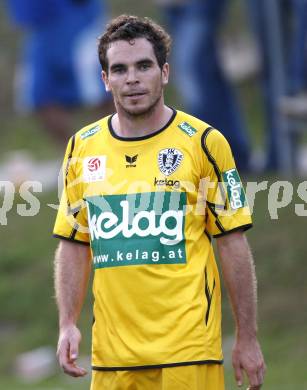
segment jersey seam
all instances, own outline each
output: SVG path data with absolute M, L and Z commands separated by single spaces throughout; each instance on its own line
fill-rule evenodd
M 112 137 L 120 141 L 123 141 L 132 142 L 145 140 L 151 138 L 160 134 L 170 126 L 173 122 L 177 114 L 177 112 L 174 108 L 170 107 L 173 112 L 171 117 L 168 121 L 162 128 L 158 130 L 153 133 L 143 136 L 139 137 L 122 137 L 116 134 L 113 128 L 112 123 L 112 119 L 115 114 L 109 116 L 108 121 L 108 128 L 110 133 Z
M 75 239 L 75 238 L 68 237 L 57 234 L 53 234 L 54 239 L 55 238 L 58 238 L 73 242 L 82 244 L 88 246 L 91 244 L 88 242 L 83 241 Z
M 208 279 L 207 267 L 205 267 L 205 294 L 207 301 L 207 307 L 205 319 L 206 327 L 208 324 L 208 323 L 210 312 L 213 296 L 214 291 L 216 286 L 215 279 L 213 279 L 213 285 L 211 293 L 210 291 Z
M 218 238 L 226 235 L 239 230 L 241 230 L 246 231 L 254 226 L 252 225 L 254 224 L 251 223 L 247 224 L 241 225 L 229 230 L 224 230 L 224 232 L 213 235 L 214 238 Z
M 211 244 L 212 241 L 211 236 L 209 232 L 205 229 L 204 232 L 208 239 Z
M 131 371 L 135 370 L 150 369 L 164 368 L 182 366 L 192 365 L 211 364 L 217 364 L 221 365 L 223 364 L 223 360 L 207 359 L 209 360 L 192 361 L 188 362 L 184 362 L 170 363 L 153 365 L 133 366 L 121 366 L 117 367 L 117 366 L 113 367 L 97 366 L 92 366 L 92 370 L 101 371 L 126 371 L 131 370 Z
M 219 216 L 218 215 L 214 209 L 214 205 L 208 202 L 207 201 L 208 207 L 210 211 L 213 215 L 215 218 L 215 223 L 218 228 L 221 232 L 221 233 L 225 233 L 225 230 L 222 224 L 219 220 Z
M 75 146 L 75 135 L 73 135 L 71 143 L 71 147 L 67 160 L 66 168 L 65 173 L 65 188 L 67 188 L 68 180 L 68 172 L 71 158 L 72 158 L 73 151 Z M 69 207 L 70 205 L 69 199 L 68 198 L 67 201 Z
M 209 203 L 207 204 L 211 206 L 209 207 L 212 207 L 216 209 L 223 210 L 224 210 L 224 205 L 222 205 L 210 202 L 207 200 L 206 199 L 206 203 Z
M 76 223 L 75 221 L 74 226 L 69 237 L 70 239 L 74 240 L 79 226 L 77 222 Z M 80 210 L 76 211 L 73 215 L 74 219 L 76 220 L 77 215 L 78 215 Z
M 201 145 L 203 150 L 206 155 L 208 160 L 212 165 L 219 182 L 221 183 L 223 182 L 222 177 L 222 175 L 218 165 L 215 159 L 210 152 L 206 144 L 206 140 L 211 131 L 215 129 L 214 128 L 210 126 L 206 128 L 201 137 Z M 221 189 L 223 198 L 225 201 L 225 207 L 226 205 L 226 195 L 222 186 Z

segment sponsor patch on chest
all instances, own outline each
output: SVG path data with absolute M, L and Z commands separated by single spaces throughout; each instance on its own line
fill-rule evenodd
M 105 179 L 106 167 L 106 156 L 104 155 L 102 156 L 92 156 L 84 158 L 83 163 L 83 178 L 84 182 L 88 183 L 91 182 L 101 181 Z
M 87 205 L 90 236 L 95 268 L 100 268 L 130 265 L 161 264 L 185 264 L 186 260 L 184 227 L 185 221 L 186 192 L 162 192 L 140 193 L 136 194 L 95 196 L 86 198 Z

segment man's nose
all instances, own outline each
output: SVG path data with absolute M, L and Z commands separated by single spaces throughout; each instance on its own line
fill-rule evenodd
M 136 69 L 135 68 L 132 68 L 128 69 L 126 82 L 129 84 L 131 84 L 139 82 Z

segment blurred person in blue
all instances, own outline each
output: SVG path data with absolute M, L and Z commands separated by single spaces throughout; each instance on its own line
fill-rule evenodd
M 293 117 L 299 119 L 307 119 L 307 25 L 306 21 L 307 19 L 307 0 L 293 0 L 293 30 L 290 44 L 289 67 L 289 83 L 287 95 L 282 102 L 282 109 L 284 113 L 290 117 Z
M 250 168 L 250 146 L 247 131 L 235 93 L 233 88 L 223 71 L 218 53 L 218 34 L 223 18 L 227 2 L 226 0 L 155 0 L 162 7 L 168 26 L 173 38 L 173 54 L 172 61 L 174 65 L 175 82 L 184 106 L 186 110 L 215 127 L 221 129 L 230 144 L 240 170 L 247 172 Z
M 291 76 L 290 80 L 289 93 L 292 94 L 298 94 L 302 92 L 307 90 L 307 19 L 307 0 L 292 0 L 293 2 L 294 13 L 293 18 L 293 28 L 292 41 L 291 45 L 292 49 L 290 59 L 290 69 L 289 71 Z
M 306 89 L 306 76 L 307 66 L 306 57 L 307 49 L 306 44 L 307 40 L 307 0 L 283 0 L 272 2 L 265 0 L 248 0 L 246 4 L 249 10 L 251 22 L 258 44 L 261 60 L 261 71 L 260 78 L 262 86 L 265 120 L 265 135 L 267 148 L 265 168 L 272 171 L 282 168 L 281 160 L 285 158 L 281 150 L 278 140 L 285 132 L 289 138 L 290 150 L 290 159 L 295 168 L 296 156 L 294 152 L 297 140 L 297 135 L 295 131 L 295 124 L 286 120 L 282 113 L 289 114 L 300 111 L 300 100 L 292 99 Z M 305 114 L 307 111 L 307 105 L 304 101 L 305 107 Z
M 7 0 L 8 11 L 14 23 L 23 29 L 25 34 L 20 63 L 18 65 L 15 77 L 15 83 L 16 107 L 19 112 L 36 112 L 47 130 L 53 138 L 61 144 L 65 145 L 73 129 L 73 108 L 82 106 L 99 108 L 99 113 L 107 114 L 112 108 L 111 96 L 99 87 L 100 69 L 95 46 L 93 40 L 98 39 L 99 33 L 107 18 L 107 8 L 103 1 L 99 0 Z

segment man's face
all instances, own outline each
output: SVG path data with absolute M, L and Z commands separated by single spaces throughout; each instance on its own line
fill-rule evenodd
M 162 98 L 163 88 L 168 81 L 169 68 L 167 62 L 161 70 L 157 62 L 152 45 L 146 38 L 138 38 L 133 40 L 133 44 L 123 40 L 113 42 L 107 52 L 108 64 L 108 74 L 103 71 L 102 76 L 107 91 L 111 91 L 113 96 L 117 111 L 122 111 L 130 115 L 135 116 L 143 115 L 149 112 L 159 103 Z

